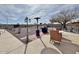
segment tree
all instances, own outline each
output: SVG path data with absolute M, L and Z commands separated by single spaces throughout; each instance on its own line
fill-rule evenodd
M 60 12 L 53 17 L 52 18 L 50 21 L 51 23 L 55 22 L 59 22 L 61 25 L 63 29 L 67 30 L 66 25 L 67 22 L 77 17 L 78 15 L 79 14 L 72 10 L 64 10 Z
M 63 26 L 62 20 L 63 22 L 62 18 L 57 15 L 53 17 L 52 17 L 50 21 L 52 23 L 57 22 L 61 24 L 61 29 Z

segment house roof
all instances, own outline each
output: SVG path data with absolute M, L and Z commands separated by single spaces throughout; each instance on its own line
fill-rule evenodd
M 79 27 L 79 22 L 75 22 L 71 23 L 69 23 L 66 25 L 72 26 Z
M 77 19 L 73 19 L 66 23 L 70 23 L 79 22 L 79 18 L 75 18 Z
M 67 22 L 67 25 L 72 26 L 74 26 L 79 27 L 79 18 L 75 18 L 77 19 L 72 19 L 71 21 Z

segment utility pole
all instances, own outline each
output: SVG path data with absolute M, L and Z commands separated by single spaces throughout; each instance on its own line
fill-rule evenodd
M 28 29 L 28 22 L 32 20 L 30 19 L 26 16 L 25 21 L 27 24 L 26 28 L 27 26 L 27 33 L 26 38 L 26 42 L 25 45 L 26 43 L 25 47 L 24 54 L 26 54 L 26 51 L 29 40 Z

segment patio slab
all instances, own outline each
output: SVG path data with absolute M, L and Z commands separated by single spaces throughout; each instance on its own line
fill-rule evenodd
M 7 31 L 3 29 L 0 29 L 1 34 L 0 37 L 0 53 L 6 54 L 9 53 L 13 52 L 13 51 L 18 49 L 20 47 L 21 50 L 19 52 L 19 50 L 15 52 L 18 53 L 23 53 L 24 45 L 24 44 L 11 34 Z M 22 47 L 21 48 L 21 46 L 22 46 Z
M 43 35 L 45 34 L 41 34 L 41 38 L 36 38 L 35 35 L 29 37 L 32 37 L 34 40 L 32 42 L 28 43 L 27 49 L 26 52 L 28 54 L 75 54 L 79 52 L 79 34 L 69 33 L 71 32 L 64 32 L 63 30 L 62 34 L 65 39 L 62 39 L 62 41 L 60 45 L 54 44 L 49 42 L 50 40 L 50 35 L 49 34 Z M 0 30 L 1 33 L 0 38 L 0 54 L 24 54 L 25 44 L 24 44 L 18 39 L 12 35 L 12 34 L 5 30 L 1 29 Z

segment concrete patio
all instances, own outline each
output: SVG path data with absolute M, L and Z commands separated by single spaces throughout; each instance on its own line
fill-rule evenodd
M 29 45 L 28 45 L 27 53 L 38 53 L 39 54 L 39 53 L 44 53 L 44 54 L 59 54 L 60 53 L 60 54 L 75 54 L 79 52 L 79 44 L 78 41 L 79 41 L 78 37 L 79 38 L 79 35 L 76 34 L 76 35 L 75 34 L 69 33 L 68 32 L 63 32 L 63 36 L 64 38 L 62 38 L 62 41 L 60 45 L 57 44 L 54 44 L 49 42 L 50 41 L 50 35 L 48 34 L 48 35 L 41 35 L 41 40 L 39 39 L 34 41 L 33 42 L 29 43 Z M 43 43 L 41 42 L 42 39 Z M 71 35 L 72 35 L 72 38 L 71 38 Z M 43 43 L 45 43 L 43 44 Z M 45 44 L 45 46 L 44 45 Z M 67 37 L 68 36 L 68 37 Z M 72 38 L 73 38 L 73 39 Z M 74 41 L 75 40 L 75 41 Z M 76 40 L 77 40 L 77 41 Z M 45 47 L 46 46 L 46 47 Z
M 39 37 L 38 39 L 34 36 L 36 35 L 32 35 L 35 37 L 33 41 L 29 43 L 28 44 L 26 52 L 28 54 L 75 54 L 79 52 L 79 34 L 77 34 L 66 32 L 62 32 L 64 39 L 63 37 L 62 41 L 60 45 L 51 43 L 49 42 L 50 40 L 50 35 L 48 34 L 45 35 L 41 34 L 41 40 Z M 5 30 L 1 29 L 0 30 L 1 33 L 0 38 L 0 54 L 24 54 L 25 44 L 23 43 L 18 39 L 12 35 L 12 34 Z
M 0 54 L 4 54 L 13 53 L 23 53 L 24 49 L 24 46 L 26 46 L 15 37 L 11 34 L 5 30 L 4 29 L 0 29 L 1 34 L 0 37 Z M 16 52 L 14 52 L 15 50 Z M 17 50 L 18 51 L 16 51 L 16 50 Z

